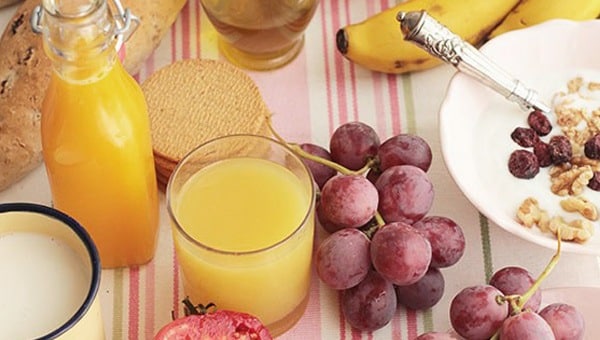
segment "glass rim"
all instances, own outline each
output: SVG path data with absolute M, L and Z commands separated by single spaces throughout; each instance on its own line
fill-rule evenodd
M 34 203 L 18 202 L 16 203 L 4 203 L 0 204 L 0 214 L 20 212 L 31 213 L 42 215 L 58 220 L 74 232 L 85 248 L 89 257 L 91 270 L 91 280 L 87 295 L 75 313 L 66 321 L 57 328 L 34 340 L 40 340 L 53 339 L 65 333 L 76 325 L 87 313 L 96 299 L 100 286 L 101 268 L 99 254 L 97 249 L 91 237 L 80 223 L 66 214 L 54 208 Z
M 213 138 L 195 147 L 181 158 L 172 173 L 168 181 L 165 192 L 167 209 L 169 216 L 174 224 L 176 229 L 186 240 L 194 245 L 205 250 L 223 255 L 236 256 L 259 254 L 278 247 L 299 233 L 308 222 L 308 219 L 312 216 L 311 212 L 315 204 L 316 199 L 315 184 L 311 173 L 306 163 L 285 144 L 273 138 L 261 135 L 247 134 L 231 134 Z M 183 165 L 185 161 L 200 149 L 209 145 L 225 139 L 232 139 L 235 138 L 251 138 L 260 139 L 278 146 L 282 148 L 298 162 L 309 179 L 310 191 L 310 200 L 303 218 L 299 223 L 291 232 L 281 239 L 267 246 L 256 249 L 241 251 L 224 250 L 207 245 L 197 240 L 186 232 L 177 218 L 172 208 L 172 198 L 171 191 L 174 179 Z

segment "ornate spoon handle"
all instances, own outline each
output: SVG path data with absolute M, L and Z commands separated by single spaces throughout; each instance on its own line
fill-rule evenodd
M 524 109 L 536 109 L 546 113 L 550 113 L 550 108 L 539 99 L 536 91 L 527 87 L 521 82 L 510 75 L 478 50 L 423 11 L 415 11 L 411 12 L 398 12 L 397 19 L 400 23 L 400 28 L 404 35 L 406 40 L 412 42 L 432 55 L 454 66 L 460 71 L 470 75 L 508 99 L 519 104 Z

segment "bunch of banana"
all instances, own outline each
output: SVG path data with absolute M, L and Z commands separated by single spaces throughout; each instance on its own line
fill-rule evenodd
M 490 34 L 488 38 L 492 38 L 498 35 L 512 30 L 524 28 L 541 23 L 547 20 L 560 18 L 580 21 L 593 19 L 597 18 L 600 13 L 600 0 L 521 0 L 518 6 L 513 9 L 506 17 Z
M 407 12 L 423 10 L 472 45 L 479 46 L 488 38 L 504 32 L 535 24 L 548 19 L 557 18 L 580 20 L 596 18 L 600 12 L 600 0 L 441 0 L 408 0 L 370 17 L 361 22 L 342 27 L 336 34 L 337 49 L 349 60 L 368 69 L 385 73 L 398 74 L 427 69 L 443 63 L 409 41 L 405 41 L 396 17 L 399 11 Z

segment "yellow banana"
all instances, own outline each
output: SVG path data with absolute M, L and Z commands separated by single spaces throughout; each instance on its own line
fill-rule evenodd
M 398 74 L 432 67 L 442 62 L 410 42 L 405 40 L 396 17 L 397 13 L 401 11 L 414 11 L 425 10 L 431 16 L 446 26 L 452 31 L 472 44 L 477 44 L 488 35 L 491 31 L 519 1 L 515 0 L 409 0 L 387 9 L 360 22 L 340 28 L 336 34 L 337 49 L 349 60 L 368 69 L 381 72 Z
M 586 20 L 595 19 L 600 13 L 600 0 L 522 0 L 490 34 L 489 39 L 501 34 L 513 30 L 527 27 L 538 24 L 550 19 L 555 19 L 559 18 L 575 20 Z

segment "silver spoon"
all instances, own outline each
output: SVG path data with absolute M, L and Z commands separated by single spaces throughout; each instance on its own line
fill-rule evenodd
M 400 23 L 400 28 L 406 40 L 412 42 L 432 55 L 454 66 L 460 71 L 473 77 L 511 101 L 518 103 L 523 108 L 529 110 L 538 110 L 548 114 L 551 108 L 540 100 L 536 91 L 527 87 L 520 81 L 513 77 L 469 43 L 465 41 L 429 15 L 424 11 L 413 11 L 411 12 L 398 12 L 397 19 Z

